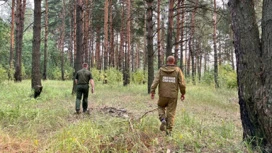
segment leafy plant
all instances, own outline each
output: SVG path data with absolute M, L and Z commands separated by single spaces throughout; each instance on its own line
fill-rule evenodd
M 147 78 L 147 74 L 144 74 L 146 73 L 142 70 L 139 70 L 133 73 L 132 74 L 132 79 L 134 83 L 138 84 L 142 84 L 146 82 Z

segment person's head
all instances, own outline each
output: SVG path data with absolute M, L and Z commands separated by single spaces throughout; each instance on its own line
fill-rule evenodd
M 87 63 L 83 63 L 82 66 L 83 68 L 87 69 L 88 68 L 88 64 Z
M 174 56 L 168 56 L 167 59 L 167 64 L 171 65 L 175 64 L 175 60 Z

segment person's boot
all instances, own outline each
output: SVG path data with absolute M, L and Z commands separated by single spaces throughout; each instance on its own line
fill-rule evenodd
M 164 119 L 162 120 L 161 121 L 160 130 L 163 131 L 167 130 L 166 129 L 166 120 Z
M 166 130 L 166 136 L 170 136 L 171 138 L 172 134 L 170 130 Z
M 80 114 L 80 110 L 78 109 L 76 109 L 76 114 Z

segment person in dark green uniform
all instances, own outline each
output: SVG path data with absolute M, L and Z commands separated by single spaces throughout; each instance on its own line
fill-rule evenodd
M 175 65 L 175 59 L 172 55 L 167 57 L 167 62 L 166 66 L 162 66 L 156 76 L 151 86 L 151 99 L 154 99 L 155 89 L 156 91 L 157 86 L 159 86 L 158 92 L 159 96 L 158 105 L 158 110 L 159 118 L 161 122 L 160 130 L 162 131 L 166 131 L 166 135 L 171 135 L 171 132 L 173 128 L 174 122 L 175 113 L 177 105 L 178 94 L 179 88 L 180 90 L 181 95 L 180 99 L 183 100 L 185 99 L 185 79 L 183 74 L 180 68 L 176 66 Z
M 87 112 L 88 106 L 88 100 L 89 88 L 89 84 L 91 84 L 91 92 L 94 93 L 94 83 L 91 72 L 88 69 L 88 65 L 87 63 L 83 63 L 82 66 L 83 68 L 77 72 L 75 77 L 76 89 L 77 94 L 76 97 L 76 107 L 75 105 L 76 113 L 80 114 L 80 107 L 82 96 L 83 96 L 82 106 L 83 110 L 83 112 Z

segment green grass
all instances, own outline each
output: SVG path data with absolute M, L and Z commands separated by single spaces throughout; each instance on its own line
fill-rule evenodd
M 75 96 L 71 95 L 72 81 L 54 81 L 50 80 L 42 82 L 44 88 L 40 97 L 36 99 L 31 98 L 32 91 L 30 89 L 31 82 L 27 79 L 20 83 L 8 82 L 3 82 L 0 86 L 1 90 L 0 95 L 0 123 L 1 127 L 0 132 L 0 152 L 62 152 L 60 153 L 89 152 L 165 152 L 169 150 L 173 152 L 239 152 L 250 151 L 242 144 L 242 132 L 237 95 L 237 91 L 228 89 L 216 89 L 206 86 L 195 86 L 188 84 L 187 88 L 186 99 L 182 103 L 179 99 L 176 113 L 175 124 L 172 137 L 165 136 L 165 133 L 158 131 L 159 123 L 156 111 L 148 112 L 157 108 L 158 94 L 153 101 L 147 93 L 147 85 L 130 85 L 124 88 L 121 83 L 106 85 L 96 81 L 95 93 L 89 95 L 89 107 L 91 111 L 90 115 L 84 114 L 74 115 Z M 110 107 L 127 110 L 128 116 L 118 116 L 118 113 L 110 113 L 104 110 Z

